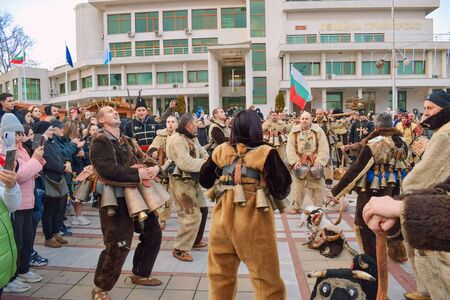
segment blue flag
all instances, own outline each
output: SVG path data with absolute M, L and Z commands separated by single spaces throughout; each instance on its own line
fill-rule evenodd
M 109 64 L 111 62 L 112 58 L 112 54 L 109 48 L 109 47 L 105 49 L 103 56 L 103 64 Z
M 70 52 L 66 44 L 66 60 L 68 64 L 72 67 L 73 67 L 73 63 Z

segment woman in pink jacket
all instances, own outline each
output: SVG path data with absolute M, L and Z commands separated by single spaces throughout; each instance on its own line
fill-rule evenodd
M 13 283 L 18 281 L 25 282 L 38 282 L 42 280 L 42 276 L 30 271 L 30 257 L 33 247 L 33 226 L 32 224 L 33 210 L 35 203 L 34 193 L 35 177 L 43 168 L 45 161 L 43 158 L 43 147 L 38 147 L 31 158 L 21 143 L 24 136 L 24 129 L 17 118 L 11 114 L 5 114 L 2 119 L 0 126 L 0 133 L 2 137 L 5 132 L 16 132 L 17 165 L 16 169 L 17 173 L 17 183 L 19 184 L 22 195 L 22 200 L 20 208 L 13 214 L 13 227 L 18 253 L 18 260 L 17 273 L 13 281 L 6 286 L 5 291 L 12 292 L 19 292 L 21 289 L 16 289 Z

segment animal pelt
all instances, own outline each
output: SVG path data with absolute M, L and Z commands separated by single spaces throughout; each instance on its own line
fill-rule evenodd
M 378 278 L 377 265 L 375 260 L 371 256 L 364 254 L 360 254 L 355 256 L 353 260 L 351 270 L 358 270 L 363 271 L 369 274 L 374 278 Z M 361 285 L 366 294 L 368 300 L 375 299 L 377 294 L 377 289 L 378 287 L 377 282 L 365 281 L 361 281 Z

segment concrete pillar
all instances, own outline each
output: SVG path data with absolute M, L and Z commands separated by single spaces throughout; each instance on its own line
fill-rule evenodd
M 448 50 L 443 50 L 441 53 L 441 78 L 447 78 L 448 74 L 447 73 L 447 56 Z
M 427 64 L 426 72 L 427 78 L 432 78 L 433 72 L 433 57 L 434 51 L 430 50 L 428 50 L 427 53 L 426 66 Z
M 358 88 L 357 94 L 359 98 L 362 98 L 363 96 L 363 92 L 362 88 Z
M 219 70 L 220 68 L 218 62 L 214 56 L 211 52 L 208 52 L 208 83 L 209 89 L 208 87 L 209 99 L 209 107 L 211 112 L 215 108 L 219 107 L 219 100 L 220 96 L 219 91 L 221 87 L 221 85 L 219 81 Z
M 190 112 L 195 113 L 196 107 L 194 107 L 194 101 L 193 96 L 189 96 L 189 104 Z
M 361 79 L 362 77 L 362 52 L 360 51 L 358 51 L 357 54 L 356 67 L 356 75 L 357 79 Z
M 192 112 L 189 110 L 189 105 L 188 96 L 186 95 L 185 94 L 184 98 L 186 110 L 187 114 L 188 113 Z
M 79 69 L 76 74 L 77 76 L 76 75 L 77 85 L 77 92 L 81 92 L 81 72 Z
M 283 80 L 289 80 L 290 78 L 290 53 L 286 53 L 284 56 L 283 63 L 284 61 L 284 69 Z
M 325 109 L 326 109 L 326 103 L 327 93 L 326 89 L 322 89 L 322 108 Z
M 16 101 L 18 100 L 23 101 L 25 100 L 25 97 L 23 97 L 23 78 L 24 74 L 22 73 L 23 71 L 20 67 L 19 69 L 17 81 L 18 87 L 18 93 Z M 11 83 L 12 85 L 12 80 Z
M 121 65 L 121 88 L 122 90 L 126 89 L 127 84 L 127 80 L 126 69 L 125 65 Z
M 184 61 L 182 65 L 183 77 L 183 87 L 187 87 L 188 80 L 187 63 L 185 62 Z
M 320 72 L 321 78 L 322 80 L 326 80 L 326 53 L 322 51 L 321 56 Z
M 92 86 L 93 90 L 96 90 L 98 86 L 97 77 L 97 71 L 95 66 L 93 67 L 92 68 Z
M 152 98 L 152 109 L 153 115 L 157 115 L 158 114 L 157 109 L 157 98 L 158 97 L 154 96 Z
M 253 78 L 252 57 L 252 53 L 253 52 L 249 51 L 245 54 L 245 67 L 246 87 L 245 85 L 246 103 L 245 108 L 251 107 L 249 106 L 253 104 Z
M 154 62 L 151 66 L 152 70 L 152 88 L 156 88 L 157 82 L 157 80 L 156 65 Z

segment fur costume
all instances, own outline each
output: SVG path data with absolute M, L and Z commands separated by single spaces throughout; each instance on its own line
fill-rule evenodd
M 403 190 L 405 194 L 412 194 L 406 197 L 404 212 L 401 217 L 403 232 L 412 247 L 408 247 L 408 255 L 416 277 L 417 287 L 417 292 L 423 295 L 429 294 L 433 299 L 445 299 L 450 293 L 450 257 L 448 246 L 449 242 L 448 217 L 448 197 L 443 195 L 433 195 L 436 191 L 425 195 L 420 193 L 446 181 L 450 174 L 450 107 L 446 107 L 436 114 L 428 118 L 422 123 L 424 127 L 435 130 L 422 157 L 405 179 L 403 183 Z
M 230 128 L 223 122 L 221 122 L 215 119 L 211 119 L 211 123 L 209 129 L 209 136 L 211 140 L 212 146 L 211 144 L 211 149 L 215 148 L 219 145 L 223 143 L 228 142 L 231 132 Z
M 386 176 L 388 171 L 388 164 L 395 155 L 396 151 L 407 152 L 407 146 L 401 138 L 401 134 L 396 128 L 381 128 L 371 133 L 366 141 L 363 140 L 361 151 L 357 159 L 346 172 L 343 177 L 331 191 L 334 196 L 338 199 L 350 192 L 356 187 L 360 180 L 365 181 L 362 183 L 365 190 L 358 190 L 355 218 L 355 232 L 363 247 L 364 253 L 369 255 L 376 260 L 376 254 L 375 235 L 368 227 L 365 223 L 362 217 L 363 208 L 372 196 L 394 195 L 398 195 L 400 191 L 399 186 L 399 177 L 397 177 L 396 186 L 387 186 L 383 189 L 373 190 L 369 188 L 369 183 L 374 180 L 379 180 L 378 170 L 376 168 L 383 166 L 385 173 L 380 175 Z M 406 251 L 401 242 L 395 242 L 388 240 L 389 253 L 394 260 L 403 262 L 406 258 Z M 390 231 L 396 240 L 402 239 L 399 235 L 400 228 L 398 227 Z M 367 180 L 370 176 L 372 180 Z
M 264 141 L 276 148 L 281 158 L 284 162 L 286 159 L 286 149 L 287 133 L 288 131 L 286 123 L 283 121 L 277 120 L 279 121 L 274 122 L 270 120 L 266 120 L 262 125 Z
M 223 193 L 219 194 L 217 202 L 213 210 L 210 234 L 210 245 L 208 255 L 209 300 L 227 300 L 234 299 L 237 291 L 237 274 L 239 265 L 241 261 L 247 265 L 253 286 L 255 299 L 276 300 L 285 299 L 286 293 L 283 281 L 280 275 L 279 261 L 277 248 L 274 213 L 270 206 L 266 212 L 256 208 L 256 188 L 261 187 L 262 179 L 268 192 L 277 201 L 286 197 L 289 192 L 291 181 L 288 171 L 275 149 L 265 145 L 248 148 L 242 143 L 235 146 L 225 143 L 217 147 L 200 171 L 200 182 L 204 188 L 211 188 L 219 177 L 220 182 L 219 186 L 224 188 Z M 228 176 L 221 175 L 224 168 L 231 165 L 238 155 L 243 157 L 246 168 L 256 170 L 260 175 L 259 180 L 244 175 L 248 173 L 243 172 L 241 177 L 243 184 L 246 206 L 234 205 L 233 183 L 228 183 Z
M 175 250 L 190 251 L 194 244 L 198 243 L 202 239 L 208 211 L 202 189 L 198 183 L 198 172 L 208 157 L 207 153 L 200 145 L 198 139 L 190 134 L 183 128 L 178 128 L 177 131 L 170 136 L 167 141 L 167 157 L 173 161 L 178 169 L 185 174 L 181 176 L 175 176 L 175 171 L 170 177 L 169 185 L 173 195 L 177 209 L 180 227 L 175 238 L 174 246 Z

